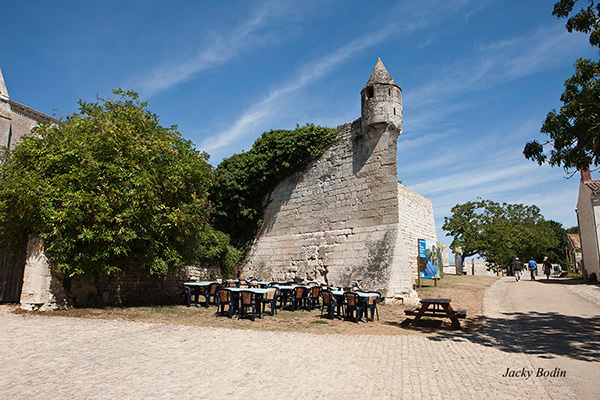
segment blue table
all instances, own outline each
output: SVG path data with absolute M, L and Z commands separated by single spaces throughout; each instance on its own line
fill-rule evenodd
M 248 291 L 256 294 L 256 307 L 258 311 L 259 318 L 262 318 L 262 307 L 261 300 L 264 294 L 271 292 L 275 290 L 274 288 L 237 288 L 229 287 L 224 289 L 228 290 L 233 293 L 238 293 L 242 291 Z M 239 308 L 239 302 L 237 306 Z
M 302 287 L 306 289 L 310 288 L 310 286 L 304 285 L 276 285 L 272 286 L 275 287 L 281 290 L 282 294 L 282 298 L 281 307 L 283 310 L 283 306 L 287 303 L 287 300 L 288 296 L 293 289 L 298 287 Z
M 191 298 L 192 294 L 191 291 L 193 290 L 196 300 L 195 302 L 197 306 L 199 303 L 199 297 L 202 293 L 202 289 L 206 290 L 209 285 L 217 282 L 213 281 L 202 281 L 198 282 L 185 282 L 184 287 L 186 293 L 186 303 L 187 307 L 191 307 Z
M 348 292 L 349 291 L 331 291 L 332 295 L 336 297 L 338 301 L 338 304 L 343 304 L 343 300 L 344 294 Z M 351 292 L 358 294 L 361 298 L 365 299 L 371 297 L 375 297 L 379 295 L 375 293 L 363 292 Z M 341 307 L 338 307 L 338 317 L 340 317 L 340 311 Z
M 357 294 L 361 297 L 365 298 L 379 296 L 375 293 L 365 292 L 351 292 Z M 342 296 L 349 291 L 331 291 L 334 296 Z

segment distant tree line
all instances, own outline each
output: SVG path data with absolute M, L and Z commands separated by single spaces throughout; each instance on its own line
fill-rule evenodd
M 451 210 L 452 215 L 444 220 L 443 230 L 453 237 L 451 248 L 458 249 L 463 258 L 477 255 L 486 260 L 489 267 L 495 271 L 506 270 L 512 261 L 518 256 L 522 261 L 532 259 L 540 261 L 547 256 L 551 262 L 567 266 L 569 261 L 565 251 L 568 245 L 567 232 L 560 223 L 550 220 L 545 220 L 538 207 L 519 204 L 498 203 L 490 200 L 478 199 L 454 206 Z

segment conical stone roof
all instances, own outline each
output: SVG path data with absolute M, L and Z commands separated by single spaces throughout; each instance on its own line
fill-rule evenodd
M 373 71 L 368 81 L 365 86 L 365 88 L 369 86 L 373 86 L 376 84 L 386 84 L 393 85 L 399 87 L 389 73 L 380 58 L 378 58 L 377 62 Z

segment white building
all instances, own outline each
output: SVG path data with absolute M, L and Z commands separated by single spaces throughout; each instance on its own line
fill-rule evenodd
M 583 257 L 583 268 L 582 275 L 587 279 L 594 273 L 596 278 L 600 277 L 600 239 L 599 235 L 600 221 L 600 180 L 592 179 L 589 169 L 581 170 L 581 178 L 577 208 L 578 223 L 580 231 L 581 248 Z

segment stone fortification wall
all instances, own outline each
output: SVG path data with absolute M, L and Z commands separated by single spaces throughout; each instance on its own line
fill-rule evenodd
M 264 224 L 243 268 L 243 276 L 269 280 L 316 280 L 337 286 L 349 286 L 356 283 L 364 285 L 368 289 L 386 291 L 391 273 L 398 226 L 398 190 L 396 165 L 397 133 L 387 128 L 368 136 L 362 134 L 360 120 L 338 127 L 338 140 L 324 154 L 304 171 L 286 179 L 278 185 L 271 195 L 264 217 Z
M 431 202 L 397 182 L 397 141 L 402 125 L 402 92 L 379 58 L 367 83 L 361 92 L 361 119 L 338 127 L 338 139 L 320 158 L 309 165 L 306 170 L 286 179 L 277 186 L 271 195 L 264 216 L 264 223 L 242 269 L 242 277 L 254 277 L 264 280 L 315 280 L 335 286 L 347 287 L 357 283 L 364 289 L 380 291 L 387 298 L 402 297 L 415 298 L 414 282 L 417 272 L 418 239 L 437 239 Z
M 396 269 L 396 273 L 392 275 L 389 286 L 396 289 L 394 295 L 400 295 L 403 297 L 413 294 L 413 284 L 417 277 L 418 263 L 417 259 L 418 255 L 418 239 L 437 240 L 432 202 L 426 198 L 403 185 L 398 182 L 398 204 L 399 218 L 398 229 L 399 233 L 396 244 L 395 258 L 394 263 L 404 267 Z M 404 273 L 407 269 L 410 273 Z

